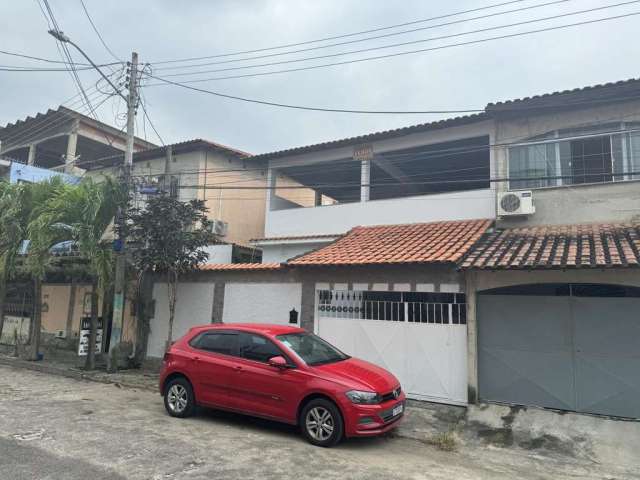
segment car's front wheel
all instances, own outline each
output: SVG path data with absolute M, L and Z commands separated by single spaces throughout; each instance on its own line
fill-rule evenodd
M 178 377 L 168 382 L 165 387 L 164 400 L 164 404 L 167 411 L 170 415 L 175 417 L 184 418 L 192 415 L 195 409 L 195 400 L 193 390 L 189 381 L 183 377 Z
M 344 427 L 342 417 L 337 407 L 333 402 L 323 399 L 316 399 L 311 401 L 303 408 L 300 418 L 300 425 L 305 438 L 312 444 L 323 447 L 331 447 L 340 441 L 343 437 Z

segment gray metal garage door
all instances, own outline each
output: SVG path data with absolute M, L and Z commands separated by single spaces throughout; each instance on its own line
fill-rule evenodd
M 586 296 L 572 295 L 569 287 L 560 286 L 554 295 L 542 295 L 547 289 L 533 288 L 533 294 L 522 287 L 515 293 L 478 295 L 478 349 L 479 393 L 481 400 L 539 406 L 590 413 L 640 418 L 640 298 L 625 296 L 591 296 L 602 294 L 607 288 L 580 289 Z

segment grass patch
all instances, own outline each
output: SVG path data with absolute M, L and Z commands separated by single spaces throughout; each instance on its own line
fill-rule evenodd
M 440 450 L 449 452 L 455 450 L 457 445 L 454 433 L 451 431 L 446 432 L 442 432 L 429 439 L 428 442 L 429 444 L 434 446 Z

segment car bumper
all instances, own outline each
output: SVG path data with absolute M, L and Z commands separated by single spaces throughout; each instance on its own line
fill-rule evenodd
M 379 435 L 387 432 L 397 427 L 405 415 L 406 401 L 404 394 L 396 400 L 376 405 L 361 405 L 349 403 L 344 406 L 345 412 L 345 432 L 348 437 L 362 437 Z M 402 406 L 402 412 L 393 416 L 393 410 Z

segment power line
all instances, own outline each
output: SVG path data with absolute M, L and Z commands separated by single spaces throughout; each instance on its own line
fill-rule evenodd
M 214 185 L 190 185 L 178 186 L 179 189 L 194 189 L 235 190 L 289 190 L 312 189 L 329 188 L 327 189 L 362 187 L 399 186 L 422 185 L 437 185 L 458 184 L 479 183 L 483 182 L 492 183 L 517 182 L 529 182 L 543 180 L 574 179 L 574 178 L 611 176 L 611 177 L 628 175 L 629 176 L 635 176 L 640 175 L 640 171 L 617 173 L 604 170 L 592 173 L 582 172 L 569 175 L 560 175 L 529 177 L 498 177 L 494 178 L 486 177 L 481 177 L 470 179 L 440 180 L 428 181 L 398 182 L 393 182 L 346 184 L 322 184 L 303 186 L 292 185 L 274 186 L 236 186 Z
M 184 84 L 189 82 L 176 82 L 152 75 L 148 75 L 151 77 L 167 84 L 181 87 L 186 89 L 209 94 L 219 97 L 251 103 L 291 109 L 335 113 L 366 114 L 433 114 L 472 113 L 479 114 L 485 111 L 484 109 L 439 110 L 368 110 L 346 109 L 318 107 L 287 104 L 243 97 L 241 97 L 205 89 Z M 569 106 L 610 102 L 611 98 L 605 99 L 596 99 L 585 101 L 567 102 L 564 106 Z M 639 98 L 638 94 L 633 96 L 621 97 L 617 100 L 634 100 Z M 540 106 L 533 107 L 515 107 L 516 110 L 538 109 L 545 108 Z M 555 108 L 551 106 L 546 108 Z
M 122 61 L 109 47 L 103 38 L 92 19 L 87 9 L 83 0 L 80 0 L 83 10 L 93 29 L 103 46 L 108 51 L 110 55 L 118 61 L 122 63 Z
M 210 73 L 224 72 L 287 64 L 304 62 L 337 57 L 341 56 L 380 50 L 436 41 L 492 31 L 497 30 L 547 21 L 572 16 L 638 3 L 640 0 L 633 0 L 589 9 L 522 21 L 508 24 L 490 27 L 435 37 L 367 48 L 310 57 L 257 64 L 243 66 L 239 66 L 182 73 L 178 73 L 163 75 L 165 77 L 180 77 Z
M 66 68 L 36 68 L 26 67 L 11 65 L 0 65 L 0 71 L 13 72 L 67 72 L 70 71 Z M 78 71 L 92 70 L 94 68 L 90 66 L 87 67 L 81 66 L 80 67 L 76 67 Z M 65 61 L 61 61 L 58 63 L 63 63 L 69 65 L 78 65 L 74 62 Z M 104 67 L 111 64 L 102 64 Z
M 351 60 L 314 65 L 296 68 L 228 76 L 214 77 L 202 79 L 190 80 L 186 80 L 179 83 L 170 81 L 166 79 L 151 75 L 150 76 L 165 83 L 178 85 L 188 88 L 183 84 L 188 84 L 231 79 L 257 77 L 284 73 L 288 73 L 364 62 L 433 51 L 476 44 L 486 43 L 491 41 L 512 38 L 563 29 L 592 24 L 635 16 L 640 14 L 640 11 L 625 14 L 561 25 L 520 32 L 450 44 L 414 50 L 393 53 Z M 161 83 L 147 85 L 148 87 L 161 85 Z M 347 112 L 350 113 L 365 113 L 363 112 Z M 211 93 L 206 90 L 205 93 Z
M 488 144 L 469 147 L 457 147 L 438 149 L 418 150 L 396 153 L 392 152 L 382 153 L 379 160 L 386 165 L 402 166 L 415 162 L 422 162 L 438 158 L 469 153 L 474 153 L 496 149 L 501 149 L 520 145 L 524 142 L 520 136 L 505 137 L 501 143 Z M 304 175 L 311 175 L 316 172 L 325 172 L 330 171 L 334 173 L 343 169 L 350 169 L 359 162 L 349 159 L 343 159 L 338 161 L 323 162 L 305 165 Z M 253 172 L 266 172 L 267 166 L 262 167 L 235 169 L 214 169 L 184 170 L 170 175 L 195 175 L 203 173 L 211 174 L 228 173 L 234 172 L 238 175 Z M 586 122 L 584 124 L 574 125 L 573 128 L 578 128 L 582 126 L 595 126 L 607 124 L 614 120 L 618 120 L 637 115 L 636 113 L 608 118 L 596 123 Z M 633 133 L 640 133 L 640 128 L 622 130 L 618 129 L 598 132 L 599 136 L 615 135 Z M 570 137 L 571 140 L 576 140 L 593 137 L 593 133 Z M 566 141 L 566 138 L 546 139 L 542 142 L 555 141 Z M 408 160 L 396 160 L 398 158 L 410 155 L 415 158 Z M 149 175 L 139 174 L 138 177 L 147 177 L 156 175 Z M 455 170 L 461 172 L 465 168 Z M 250 156 L 247 160 L 251 160 Z
M 85 105 L 87 105 L 91 113 L 97 120 L 97 117 L 79 77 L 74 65 L 73 59 L 66 45 L 58 39 L 59 44 L 55 45 L 63 50 L 64 56 L 68 60 L 67 65 L 69 71 L 85 101 Z M 42 0 L 52 24 L 56 31 L 60 31 L 60 29 L 48 0 Z
M 596 122 L 588 121 L 572 125 L 572 128 L 591 127 L 610 124 L 616 121 L 623 121 L 628 118 L 634 118 L 638 117 L 638 113 L 628 113 L 630 114 L 618 115 L 602 119 Z M 263 166 L 255 168 L 209 169 L 202 169 L 190 171 L 181 171 L 185 174 L 192 174 L 205 173 L 209 174 L 238 172 L 239 173 L 255 171 L 257 172 L 266 171 L 267 167 Z M 510 137 L 505 137 L 501 143 L 490 144 L 485 147 L 490 149 L 499 148 L 504 148 L 522 143 L 524 141 L 521 135 L 515 135 Z M 71 164 L 80 163 L 85 167 L 109 160 L 123 159 L 123 152 L 90 160 L 77 160 L 70 162 Z M 400 157 L 405 155 L 424 154 L 449 151 L 445 149 L 435 150 L 431 149 L 429 150 L 422 150 L 409 153 L 400 153 L 386 152 L 384 155 L 388 157 Z M 613 130 L 598 133 L 602 135 L 609 135 L 627 133 L 629 132 L 625 130 Z M 252 156 L 241 159 L 250 162 L 252 161 Z M 322 167 L 325 172 L 327 168 L 326 163 Z M 108 165 L 103 168 L 112 168 Z M 456 153 L 462 153 L 459 149 Z M 349 161 L 347 158 L 342 161 Z M 512 143 L 511 140 L 517 140 Z M 141 175 L 147 177 L 150 175 Z
M 382 27 L 344 34 L 332 36 L 300 42 L 249 50 L 198 57 L 150 62 L 156 65 L 200 60 L 246 54 L 254 53 L 304 45 L 343 38 L 392 29 L 395 28 L 432 21 L 485 10 L 498 7 L 517 3 L 521 3 L 527 0 L 513 0 L 500 3 L 437 16 L 419 20 L 410 21 Z
M 312 172 L 313 167 L 308 167 L 304 174 L 294 177 L 290 177 L 301 184 L 294 189 L 311 189 L 319 187 L 319 185 L 301 183 L 300 177 L 313 176 L 318 172 L 325 172 L 329 171 L 333 174 L 349 171 L 353 172 L 355 167 L 360 167 L 355 161 L 349 166 L 344 165 L 339 167 L 325 165 Z M 402 179 L 413 178 L 433 178 L 445 174 L 456 174 L 478 170 L 487 170 L 491 169 L 488 163 L 487 164 L 473 167 L 465 167 L 434 171 L 431 170 L 418 173 L 401 175 Z M 238 172 L 239 179 L 230 181 L 217 182 L 211 185 L 207 184 L 213 189 L 216 189 L 223 185 L 236 185 L 240 183 L 246 183 L 260 181 L 265 178 L 256 175 L 254 178 L 242 178 Z M 418 158 L 406 161 L 400 164 L 391 164 L 394 166 L 405 166 L 409 163 L 420 161 L 427 161 L 448 156 L 449 155 L 442 155 L 425 158 Z M 206 172 L 201 171 L 196 173 L 181 172 L 177 172 L 166 175 L 175 177 L 184 175 L 193 177 Z M 132 177 L 146 179 L 152 177 L 163 176 L 166 174 L 137 174 Z M 335 186 L 359 186 L 355 183 L 338 184 L 322 185 L 321 186 L 333 188 Z M 379 183 L 376 185 L 411 185 L 410 182 L 402 181 L 395 183 Z M 601 157 L 602 153 L 583 154 L 580 158 Z M 216 179 L 225 178 L 225 176 L 216 175 Z M 388 162 L 384 162 L 384 166 L 390 166 Z M 276 190 L 282 188 L 282 186 L 275 186 Z M 601 174 L 608 173 L 604 169 Z M 486 146 L 484 150 L 489 150 Z M 476 181 L 481 181 L 482 177 Z
M 68 63 L 64 61 L 45 58 L 31 55 L 15 52 L 0 50 L 0 54 L 19 57 L 28 59 L 50 63 L 59 64 L 65 64 Z M 106 63 L 98 65 L 102 67 L 109 66 L 118 65 L 124 63 L 121 61 L 116 62 Z M 86 63 L 75 63 L 75 65 L 80 67 L 91 66 Z M 15 66 L 14 68 L 19 68 L 21 67 Z M 24 68 L 29 68 L 28 66 Z
M 342 113 L 373 114 L 441 114 L 464 113 L 480 113 L 484 109 L 439 110 L 405 111 L 396 110 L 384 111 L 345 109 L 315 107 L 287 104 L 267 101 L 236 96 L 213 91 L 191 86 L 184 84 L 189 82 L 176 82 L 149 74 L 146 74 L 150 77 L 170 85 L 178 86 L 183 88 L 224 98 L 246 102 L 291 109 L 317 111 L 323 112 Z
M 468 18 L 422 27 L 379 35 L 358 39 L 301 49 L 263 55 L 233 59 L 189 65 L 165 67 L 160 67 L 155 70 L 173 70 L 187 68 L 194 68 L 202 66 L 230 63 L 280 56 L 334 47 L 344 45 L 358 43 L 412 33 L 419 31 L 434 29 L 447 26 L 514 13 L 539 8 L 571 1 L 572 0 L 555 0 L 553 1 L 489 14 L 485 15 Z
M 163 146 L 165 146 L 165 143 L 162 138 L 158 132 L 149 115 L 145 106 L 146 100 L 143 93 L 142 92 L 142 88 L 141 90 L 140 105 L 142 108 L 144 116 L 148 122 Z
M 15 142 L 29 140 L 39 133 L 61 125 L 63 123 L 74 118 L 70 113 L 58 110 L 57 112 L 61 117 L 50 119 L 46 115 L 41 119 L 36 118 L 32 120 L 29 127 L 2 137 L 5 142 L 10 140 L 12 144 Z M 83 101 L 81 93 L 77 93 L 60 104 L 71 108 L 83 108 Z M 95 100 L 105 93 L 100 91 L 93 91 L 92 93 L 88 93 L 91 99 Z M 97 89 L 96 85 L 86 90 L 90 92 Z M 75 106 L 78 102 L 82 102 L 79 106 Z

